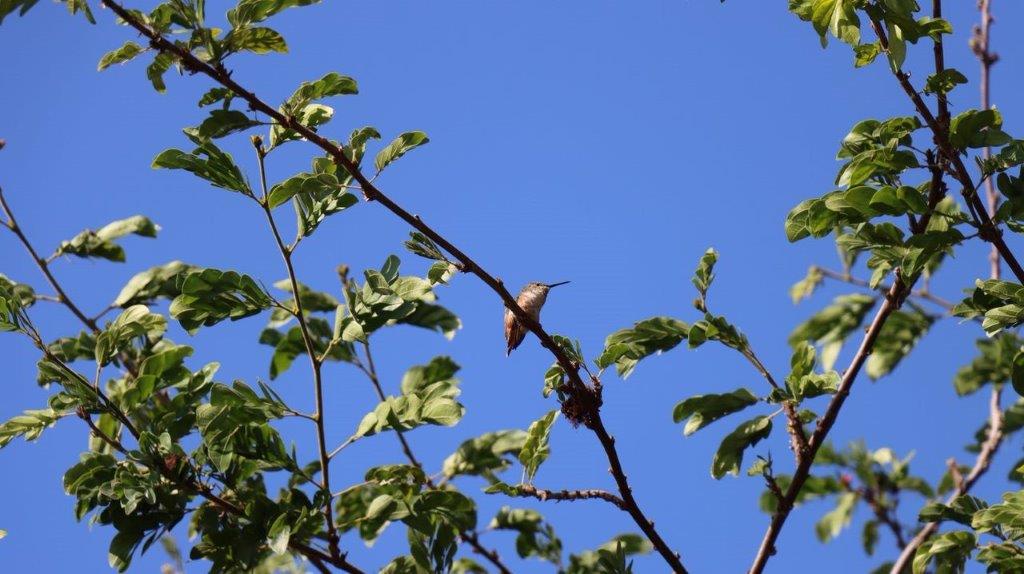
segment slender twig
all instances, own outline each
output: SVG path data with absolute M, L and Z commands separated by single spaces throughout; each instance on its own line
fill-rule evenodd
M 292 259 L 292 253 L 283 240 L 277 226 L 269 200 L 269 192 L 266 179 L 265 162 L 266 153 L 259 139 L 255 137 L 253 141 L 258 161 L 262 197 L 259 202 L 265 214 L 287 270 L 295 307 L 293 314 L 297 319 L 308 357 L 310 361 L 314 385 L 315 412 L 311 417 L 316 426 L 317 441 L 322 477 L 322 489 L 330 495 L 330 457 L 326 449 L 324 405 L 321 362 L 318 357 L 303 308 L 300 287 Z M 332 502 L 328 496 L 322 510 L 326 524 L 329 547 L 332 557 L 340 556 L 339 537 L 333 517 Z
M 598 499 L 606 501 L 625 511 L 626 505 L 622 499 L 608 491 L 597 489 L 564 490 L 552 490 L 542 489 L 526 484 L 521 484 L 514 487 L 515 493 L 509 495 L 525 498 L 535 498 L 542 501 L 552 500 L 557 501 L 573 501 L 593 499 Z
M 86 422 L 94 435 L 102 440 L 112 448 L 123 455 L 127 455 L 128 453 L 127 449 L 119 442 L 97 427 L 89 414 L 84 409 L 80 408 L 76 411 L 77 416 Z
M 589 387 L 579 374 L 579 367 L 541 326 L 539 322 L 526 313 L 500 280 L 486 271 L 465 253 L 428 225 L 417 215 L 410 213 L 377 188 L 374 184 L 346 154 L 341 146 L 320 135 L 293 117 L 284 114 L 236 82 L 228 71 L 221 66 L 215 66 L 198 58 L 187 49 L 172 42 L 147 26 L 136 15 L 114 0 L 103 0 L 103 4 L 130 26 L 146 37 L 153 48 L 176 57 L 188 71 L 206 75 L 247 103 L 252 110 L 263 113 L 280 125 L 290 129 L 326 152 L 357 181 L 368 200 L 377 202 L 430 239 L 456 259 L 462 271 L 474 274 L 497 294 L 520 322 L 538 338 L 542 346 L 549 350 L 569 378 L 567 389 L 578 422 L 582 422 L 595 433 L 609 459 L 614 477 L 631 516 L 648 537 L 674 572 L 686 572 L 678 555 L 669 548 L 640 509 L 633 497 L 614 446 L 601 420 L 600 407 L 602 399 L 599 386 Z
M 978 0 L 978 6 L 980 13 L 980 23 L 974 29 L 971 45 L 973 51 L 980 63 L 980 89 L 981 109 L 987 110 L 991 107 L 990 86 L 991 68 L 998 60 L 998 55 L 990 51 L 990 31 L 993 20 L 991 13 L 991 0 Z M 988 203 L 988 208 L 990 216 L 994 217 L 999 203 L 999 195 L 994 185 L 991 177 L 986 177 L 984 182 Z M 990 276 L 994 279 L 999 279 L 1001 274 L 999 254 L 994 248 L 989 257 L 991 271 Z M 987 161 L 991 155 L 991 148 L 987 146 L 982 149 L 982 158 Z
M 825 268 L 817 267 L 822 276 L 828 278 L 864 288 L 871 289 L 871 285 L 868 281 L 846 274 Z M 928 291 L 920 289 L 915 289 L 910 294 L 910 296 L 930 302 L 944 309 L 948 312 L 954 308 L 955 304 Z M 874 288 L 874 290 L 882 292 L 887 292 L 892 286 L 884 283 Z
M 805 455 L 808 448 L 806 432 L 794 405 L 791 401 L 784 401 L 782 407 L 787 419 L 787 431 L 790 436 L 790 447 L 798 464 Z M 741 353 L 766 380 L 773 389 L 779 389 L 780 387 L 770 372 L 755 354 L 752 348 L 749 347 Z
M 77 318 L 94 332 L 100 332 L 96 321 L 84 314 L 80 309 L 67 295 L 52 273 L 46 260 L 41 257 L 30 242 L 19 225 L 3 194 L 2 188 L 0 188 L 0 205 L 8 220 L 5 224 L 18 238 L 30 255 L 51 286 L 56 292 L 59 299 Z
M 905 547 L 907 543 L 905 539 L 902 526 L 896 519 L 894 515 L 894 508 L 883 504 L 879 498 L 879 494 L 872 488 L 865 487 L 862 492 L 863 496 L 875 515 L 877 520 L 889 528 L 893 535 L 900 550 Z

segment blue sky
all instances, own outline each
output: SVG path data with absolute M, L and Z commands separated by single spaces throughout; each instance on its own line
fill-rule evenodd
M 744 330 L 768 367 L 781 377 L 789 365 L 786 335 L 799 321 L 846 289 L 832 285 L 795 309 L 786 292 L 812 262 L 836 266 L 831 241 L 787 243 L 781 222 L 793 204 L 831 190 L 838 140 L 860 119 L 910 114 L 911 108 L 883 63 L 855 72 L 845 46 L 821 50 L 814 32 L 777 2 L 680 0 L 643 2 L 334 2 L 289 12 L 275 20 L 291 47 L 289 56 L 238 57 L 234 77 L 273 103 L 289 95 L 297 84 L 334 70 L 358 79 L 361 95 L 331 102 L 337 113 L 326 133 L 339 138 L 355 127 L 373 124 L 388 138 L 406 130 L 424 130 L 433 141 L 395 164 L 379 181 L 383 191 L 434 226 L 508 284 L 571 279 L 573 284 L 553 292 L 542 319 L 549 331 L 579 337 L 588 356 L 596 356 L 607 333 L 652 315 L 695 319 L 689 277 L 700 254 L 711 245 L 722 255 L 710 304 Z M 43 2 L 24 19 L 10 17 L 0 29 L 6 89 L 0 91 L 1 184 L 28 235 L 44 253 L 82 229 L 141 212 L 164 227 L 158 240 L 128 239 L 126 265 L 65 259 L 54 270 L 83 308 L 101 310 L 135 272 L 174 259 L 248 273 L 270 284 L 285 275 L 261 214 L 253 205 L 180 172 L 152 171 L 149 163 L 162 149 L 188 145 L 178 130 L 203 118 L 194 101 L 211 85 L 204 78 L 170 77 L 166 95 L 152 91 L 138 62 L 97 74 L 98 57 L 134 36 L 113 24 L 112 14 L 97 8 L 98 26 L 67 16 L 59 4 Z M 765 384 L 741 358 L 724 348 L 707 346 L 696 352 L 680 349 L 644 362 L 626 383 L 607 375 L 605 415 L 640 503 L 693 572 L 741 571 L 749 565 L 768 520 L 756 507 L 762 481 L 744 477 L 712 480 L 709 463 L 722 437 L 743 419 L 721 422 L 685 439 L 670 417 L 673 404 L 691 395 L 747 387 L 766 394 Z M 454 429 L 416 429 L 408 438 L 432 470 L 463 440 L 494 429 L 523 428 L 556 405 L 539 394 L 550 358 L 531 337 L 511 358 L 504 358 L 500 300 L 473 277 L 460 277 L 439 294 L 465 323 L 453 342 L 416 329 L 393 329 L 374 340 L 375 358 L 392 393 L 406 368 L 446 353 L 460 362 L 466 418 Z M 863 437 L 869 446 L 916 452 L 912 470 L 935 480 L 949 457 L 969 458 L 961 449 L 986 415 L 985 396 L 957 400 L 950 385 L 954 371 L 973 356 L 977 326 L 944 319 L 893 375 L 877 383 L 859 380 L 832 436 L 839 445 Z M 59 478 L 86 446 L 82 424 L 67 419 L 34 444 L 14 443 L 0 453 L 0 527 L 10 533 L 0 544 L 0 562 L 11 569 L 104 571 L 111 530 L 77 524 Z M 374 204 L 329 219 L 297 253 L 299 279 L 323 291 L 336 289 L 335 266 L 378 267 L 389 253 L 399 253 L 408 271 L 425 272 L 425 263 L 401 251 L 408 227 Z M 789 573 L 826 561 L 859 572 L 893 555 L 894 545 L 884 533 L 877 558 L 867 560 L 860 549 L 861 508 L 853 527 L 827 546 L 814 540 L 813 523 L 829 508 L 812 503 L 793 513 L 769 569 Z M 627 516 L 601 502 L 547 504 L 479 495 L 482 524 L 503 504 L 538 508 L 555 524 L 569 552 L 594 547 L 618 532 L 637 530 Z M 535 482 L 547 488 L 614 488 L 593 434 L 560 422 L 552 436 L 552 455 Z M 255 342 L 264 321 L 252 318 L 198 333 L 193 365 L 221 361 L 220 380 L 266 378 L 270 352 Z M 1009 41 L 1012 24 L 1024 16 L 1024 5 L 998 1 L 993 44 L 1004 60 L 995 68 L 993 95 L 1013 134 L 1024 107 L 1019 98 L 1024 44 Z M 377 399 L 355 369 L 333 365 L 325 372 L 329 443 L 342 441 Z M 8 335 L 0 346 L 5 371 L 2 418 L 45 405 L 46 393 L 34 385 L 36 355 L 25 343 Z M 951 98 L 956 110 L 977 106 L 976 64 L 966 45 L 975 3 L 957 1 L 945 9 L 957 33 L 948 43 L 947 62 L 973 79 Z M 347 449 L 333 466 L 336 485 L 353 484 L 371 464 L 402 461 L 395 440 L 380 435 Z M 934 281 L 934 290 L 950 299 L 987 272 L 984 246 L 971 244 Z M 0 236 L 0 272 L 47 291 L 36 269 L 11 236 Z M 393 527 L 371 551 L 346 538 L 353 561 L 371 570 L 403 551 L 404 533 Z M 290 144 L 267 166 L 273 182 L 305 169 L 316 152 L 309 144 Z M 299 408 L 311 408 L 307 371 L 299 363 L 274 385 Z M 1021 447 L 1012 439 L 977 492 L 996 498 Z M 63 309 L 40 306 L 36 316 L 45 334 L 54 337 L 80 328 Z M 516 561 L 510 533 L 484 534 L 522 572 L 549 571 L 543 563 Z M 792 468 L 783 433 L 779 430 L 755 452 L 774 454 L 779 473 Z M 312 454 L 313 431 L 308 424 L 288 423 L 286 435 Z M 254 178 L 255 161 L 243 136 L 226 145 Z M 135 561 L 134 571 L 153 572 L 165 559 L 158 549 Z M 638 573 L 664 570 L 653 556 L 637 559 Z M 915 81 L 922 82 L 927 72 L 911 58 Z M 468 479 L 461 486 L 473 494 L 482 484 Z

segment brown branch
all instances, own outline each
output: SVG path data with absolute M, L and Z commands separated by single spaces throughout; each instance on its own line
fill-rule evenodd
M 935 143 L 944 159 L 952 165 L 954 178 L 962 185 L 962 194 L 967 202 L 982 239 L 991 243 L 1020 282 L 1024 284 L 1024 269 L 1003 239 L 1001 231 L 993 221 L 975 190 L 975 185 L 959 153 L 950 142 L 948 126 L 944 125 L 932 113 L 919 94 L 910 82 L 908 74 L 900 69 L 893 72 L 901 86 L 933 134 Z M 884 52 L 889 54 L 889 45 L 887 35 L 878 19 L 871 16 L 871 25 Z M 937 50 L 941 51 L 941 41 Z
M 947 499 L 946 504 L 952 504 L 956 498 L 969 492 L 974 485 L 988 469 L 1004 438 L 1003 429 L 1003 414 L 1000 407 L 1001 387 L 995 384 L 991 394 L 988 436 L 977 456 L 975 462 L 967 476 L 958 481 L 953 491 Z M 903 549 L 890 571 L 890 574 L 900 574 L 913 558 L 918 548 L 938 531 L 938 523 L 932 522 L 925 525 Z
M 627 510 L 625 502 L 617 496 L 607 491 L 598 489 L 564 490 L 552 490 L 540 489 L 528 484 L 521 484 L 514 487 L 516 494 L 510 495 L 525 498 L 535 498 L 542 501 L 554 500 L 559 501 L 574 501 L 592 499 L 600 499 L 608 502 L 623 510 Z
M 123 455 L 127 455 L 129 453 L 122 444 L 97 427 L 88 413 L 83 408 L 79 408 L 76 412 L 77 416 L 83 420 L 89 427 L 94 435 L 102 440 L 112 448 Z
M 253 142 L 257 155 L 262 193 L 262 198 L 259 203 L 265 214 L 286 268 L 296 309 L 292 313 L 297 319 L 307 354 L 309 358 L 314 382 L 315 411 L 311 417 L 316 427 L 318 451 L 322 476 L 322 489 L 330 495 L 330 478 L 329 457 L 326 447 L 322 374 L 322 365 L 317 355 L 302 304 L 300 288 L 292 259 L 292 252 L 283 240 L 277 227 L 269 201 L 269 194 L 266 177 L 265 162 L 266 153 L 259 138 L 254 136 Z M 332 499 L 328 496 L 322 510 L 326 522 L 328 543 L 332 558 L 340 556 L 339 537 L 333 517 Z
M 769 559 L 776 552 L 775 543 L 785 523 L 795 504 L 796 498 L 810 474 L 812 462 L 834 424 L 858 374 L 865 363 L 881 330 L 889 316 L 898 309 L 907 291 L 911 290 L 912 284 L 906 286 L 898 273 L 896 279 L 890 289 L 867 330 L 859 348 L 845 372 L 836 393 L 833 397 L 809 440 L 807 456 L 803 458 L 797 466 L 790 484 L 779 503 L 756 555 L 749 573 L 756 574 L 762 572 Z
M 955 480 L 954 491 L 947 500 L 947 504 L 951 504 L 955 498 L 966 494 L 988 469 L 1003 440 L 1003 414 L 1000 407 L 1001 395 L 1001 386 L 994 385 L 990 396 L 988 434 L 976 458 L 975 463 L 966 477 L 961 477 L 955 460 L 951 459 L 950 471 Z M 982 109 L 990 109 L 990 75 L 991 67 L 999 58 L 990 51 L 989 36 L 992 19 L 990 11 L 990 0 L 978 0 L 978 5 L 981 15 L 981 24 L 974 29 L 971 46 L 981 65 L 980 93 Z M 903 549 L 891 570 L 892 574 L 898 574 L 912 559 L 918 548 L 938 530 L 938 523 L 927 523 Z M 989 256 L 991 279 L 999 279 L 1001 274 L 1000 255 L 997 245 L 993 243 L 993 248 Z M 991 178 L 985 178 L 988 203 L 988 214 L 994 217 L 998 204 L 998 194 L 993 187 Z M 941 16 L 941 0 L 933 0 L 935 17 Z M 986 160 L 990 156 L 991 150 L 986 146 L 981 153 Z M 941 51 L 941 44 L 937 42 L 936 49 L 937 53 Z
M 18 224 L 13 213 L 4 197 L 2 188 L 0 188 L 0 205 L 8 220 L 5 224 L 17 237 L 31 256 L 34 262 L 43 274 L 52 288 L 56 291 L 58 299 L 84 324 L 88 326 L 93 332 L 98 333 L 100 329 L 95 321 L 83 313 L 80 309 L 68 296 L 50 270 L 48 262 L 39 255 Z
M 542 346 L 549 350 L 569 378 L 568 391 L 571 397 L 563 406 L 563 410 L 569 407 L 573 415 L 570 420 L 582 422 L 596 434 L 609 459 L 615 480 L 634 520 L 650 539 L 663 558 L 676 573 L 686 572 L 678 555 L 668 548 L 634 500 L 614 447 L 614 443 L 604 428 L 600 413 L 601 396 L 600 385 L 588 386 L 580 376 L 579 367 L 555 342 L 542 326 L 522 309 L 500 279 L 491 275 L 466 254 L 428 225 L 417 215 L 410 213 L 378 189 L 346 154 L 343 148 L 320 135 L 292 117 L 285 115 L 233 80 L 230 73 L 221 66 L 216 67 L 199 59 L 188 50 L 173 43 L 141 22 L 136 16 L 114 0 L 103 0 L 102 4 L 148 39 L 153 48 L 176 57 L 188 71 L 206 75 L 249 104 L 250 109 L 265 114 L 278 124 L 294 131 L 329 154 L 335 162 L 353 176 L 369 201 L 376 201 L 414 228 L 424 234 L 458 261 L 463 271 L 474 274 L 497 294 L 520 322 L 538 338 Z
M 980 24 L 974 28 L 971 43 L 972 50 L 980 62 L 980 87 L 981 109 L 986 110 L 991 108 L 990 95 L 990 84 L 991 68 L 998 60 L 998 55 L 990 51 L 990 28 L 993 21 L 990 10 L 991 6 L 991 0 L 977 0 L 981 18 Z M 991 177 L 984 179 L 990 217 L 994 217 L 999 203 L 999 195 L 995 188 Z M 989 258 L 991 272 L 990 276 L 994 279 L 999 279 L 1001 274 L 1000 261 L 998 252 L 993 248 Z M 991 153 L 991 148 L 987 146 L 982 149 L 982 156 L 984 160 L 990 159 Z

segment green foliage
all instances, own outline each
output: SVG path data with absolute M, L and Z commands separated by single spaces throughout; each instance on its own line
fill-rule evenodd
M 424 132 L 414 131 L 416 132 L 407 132 L 400 135 L 378 153 L 375 159 L 375 166 L 378 172 L 382 171 L 394 161 L 398 159 L 413 149 L 429 142 L 429 139 Z
M 747 389 L 741 388 L 729 393 L 719 394 L 698 395 L 687 399 L 677 404 L 673 411 L 673 419 L 677 424 L 688 418 L 684 429 L 684 435 L 688 436 L 696 431 L 721 418 L 739 411 L 758 402 L 758 398 Z
M 28 441 L 35 441 L 46 428 L 53 426 L 58 420 L 67 414 L 48 408 L 37 410 L 27 410 L 21 415 L 16 416 L 0 424 L 0 449 L 6 446 L 16 438 L 21 437 Z
M 442 471 L 447 478 L 463 475 L 470 476 L 483 476 L 496 481 L 495 475 L 511 466 L 511 457 L 517 458 L 527 439 L 527 433 L 520 430 L 505 430 L 488 433 L 463 442 L 454 453 L 445 459 L 442 466 Z
M 511 530 L 517 532 L 516 545 L 517 554 L 522 558 L 536 557 L 549 562 L 557 566 L 561 566 L 562 542 L 556 535 L 553 527 L 536 511 L 527 509 L 513 509 L 508 506 L 503 506 L 494 517 L 487 528 L 495 530 Z
M 390 430 L 406 431 L 426 424 L 452 426 L 462 419 L 465 408 L 455 400 L 460 393 L 458 382 L 454 377 L 459 368 L 449 357 L 436 357 L 428 364 L 414 367 L 407 371 L 401 383 L 402 394 L 388 397 L 362 419 L 352 439 L 357 439 Z
M 244 176 L 229 153 L 224 152 L 195 129 L 189 128 L 183 132 L 197 147 L 190 153 L 175 149 L 166 150 L 153 159 L 153 168 L 182 169 L 190 172 L 214 186 L 253 197 L 253 192 Z
M 550 455 L 549 438 L 552 427 L 559 413 L 559 410 L 552 410 L 538 420 L 533 422 L 528 429 L 526 437 L 517 457 L 524 468 L 524 482 L 531 483 L 539 468 Z
M 738 475 L 742 463 L 744 451 L 748 448 L 752 447 L 762 440 L 768 437 L 772 429 L 772 421 L 770 416 L 758 416 L 743 423 L 723 439 L 714 457 L 711 470 L 711 474 L 715 479 L 719 479 L 728 474 Z
M 620 534 L 595 550 L 574 554 L 569 557 L 569 565 L 565 572 L 569 574 L 624 574 L 633 572 L 631 561 L 627 561 L 627 557 L 650 553 L 653 549 L 651 543 L 641 536 L 634 534 Z
M 155 237 L 160 228 L 145 216 L 134 216 L 129 218 L 112 222 L 96 231 L 90 230 L 83 231 L 71 239 L 62 242 L 55 253 L 55 256 L 64 255 L 73 255 L 84 258 L 101 258 L 117 262 L 125 262 L 125 251 L 114 240 L 132 234 L 151 238 Z
M 177 288 L 180 293 L 172 302 L 169 309 L 171 316 L 178 320 L 184 329 L 193 334 L 202 326 L 212 326 L 226 319 L 236 320 L 256 314 L 272 306 L 272 300 L 266 293 L 251 277 L 231 271 L 224 271 L 213 269 L 203 269 L 178 276 L 178 284 Z
M 605 368 L 614 364 L 620 377 L 627 378 L 633 371 L 640 360 L 654 354 L 670 350 L 686 339 L 690 328 L 686 323 L 667 317 L 655 317 L 635 323 L 633 327 L 619 330 L 607 337 L 604 350 L 595 361 L 600 368 Z

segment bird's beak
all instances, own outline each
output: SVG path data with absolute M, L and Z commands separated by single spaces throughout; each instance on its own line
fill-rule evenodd
M 562 285 L 570 283 L 570 281 L 565 281 L 561 282 L 545 285 L 549 288 L 553 288 Z

